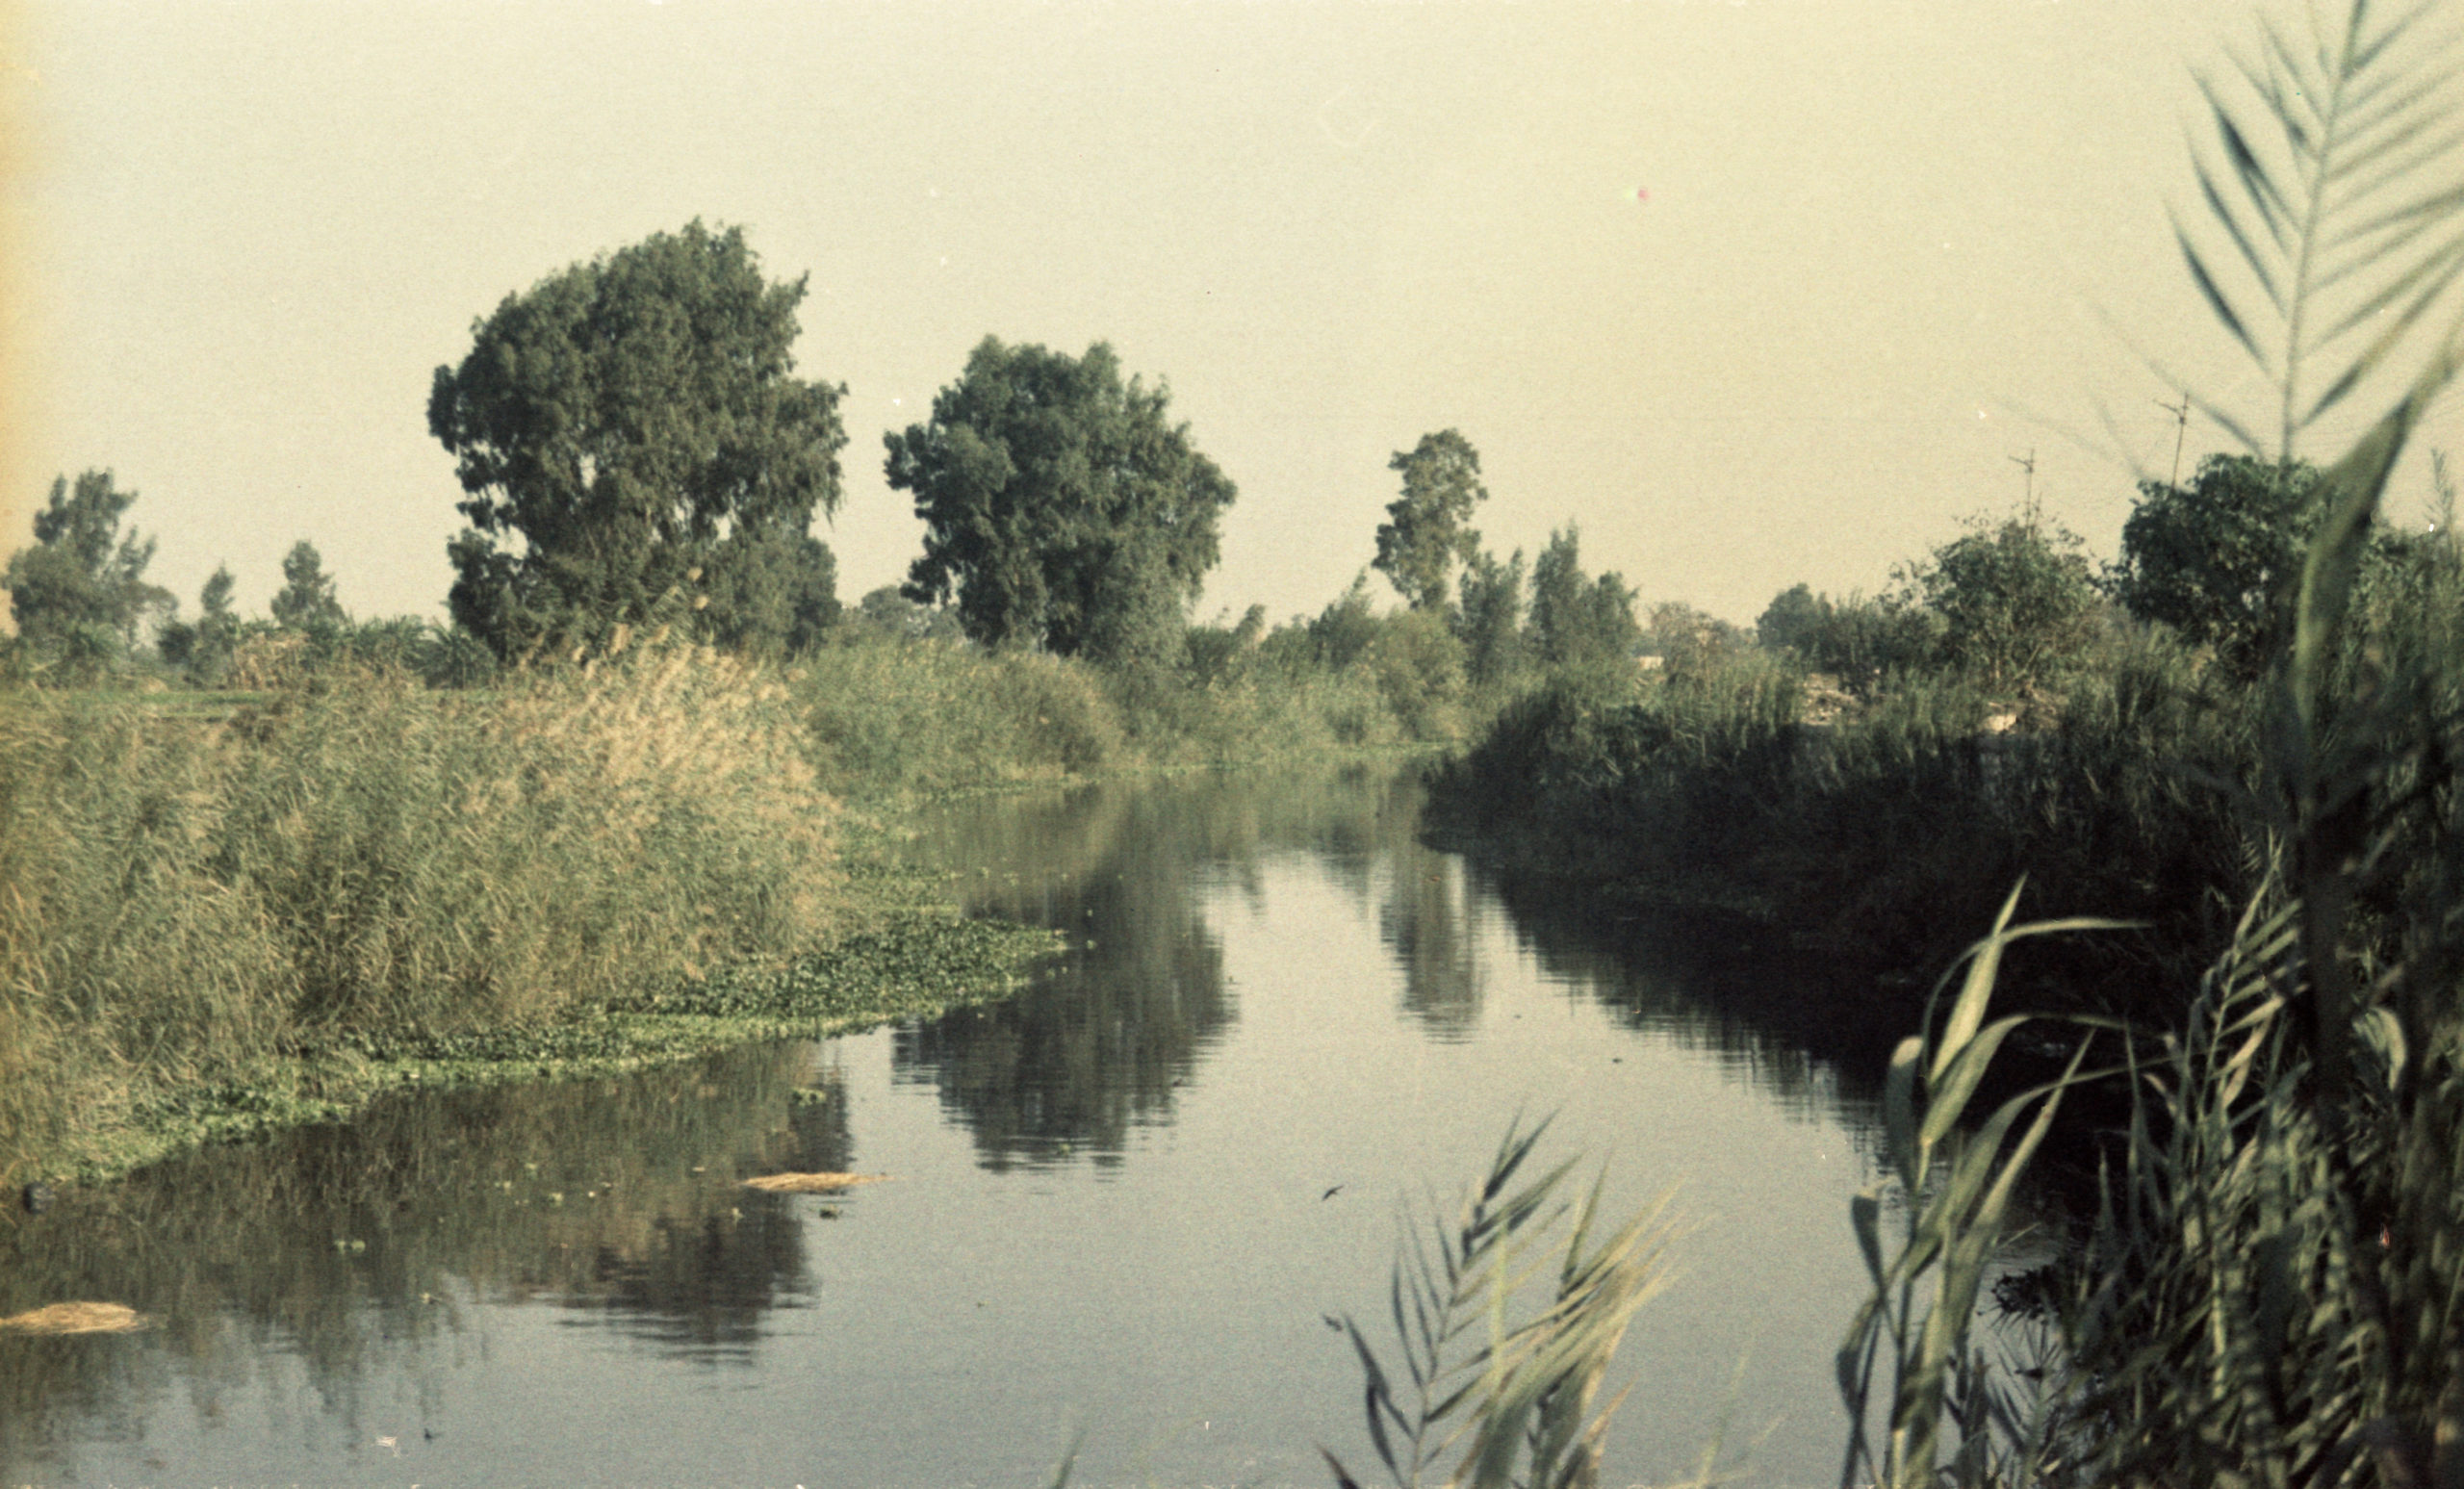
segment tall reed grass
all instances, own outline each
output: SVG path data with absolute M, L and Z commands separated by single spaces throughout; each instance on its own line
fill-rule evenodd
M 2221 144 L 2198 171 L 2210 229 L 2175 226 L 2198 290 L 2275 390 L 2278 460 L 2349 398 L 2373 398 L 2381 411 L 2320 480 L 2318 533 L 2275 600 L 2283 640 L 2258 688 L 2219 703 L 2157 645 L 2119 657 L 1987 798 L 2071 842 L 2147 864 L 2226 834 L 2180 828 L 2226 805 L 2246 866 L 2246 910 L 2194 987 L 2137 999 L 2138 1020 L 2077 1019 L 2105 1047 L 2104 1069 L 2086 1069 L 2087 1040 L 2058 1081 L 1970 1116 L 2015 1018 L 1986 1019 L 2011 938 L 2061 925 L 2011 926 L 2015 890 L 1946 1011 L 1899 1046 L 1886 1086 L 1886 1175 L 1852 1205 L 1851 1223 L 1873 1283 L 1837 1357 L 1850 1437 L 1842 1483 L 1905 1489 L 2001 1485 L 2464 1486 L 2464 560 L 2453 529 L 2400 543 L 2374 526 L 2396 462 L 2428 408 L 2464 373 L 2464 105 L 2452 86 L 2464 50 L 2451 9 L 2426 4 L 2388 13 L 2354 1 L 2280 29 L 2224 83 L 2202 81 Z M 2127 1121 L 2105 1142 L 2098 1211 L 2040 1285 L 2005 1294 L 2051 1330 L 2033 1381 L 1999 1376 L 1969 1340 L 1977 1302 L 2005 1235 L 2005 1200 L 2035 1155 L 2065 1091 L 2118 1080 Z M 2067 819 L 2102 809 L 2120 839 L 2083 835 Z M 1875 739 L 1902 775 L 1943 763 Z M 2228 409 L 2201 404 L 2255 450 L 2260 443 Z M 1895 1204 L 1906 1222 L 1886 1237 L 1880 1217 Z M 1889 1405 L 1879 1442 L 1865 1413 Z
M 802 722 L 784 684 L 732 659 L 682 649 L 510 680 L 491 691 L 436 693 L 384 672 L 332 680 L 317 690 L 278 694 L 218 725 L 161 716 L 137 700 L 93 693 L 17 692 L 0 710 L 0 1175 L 182 1088 L 240 1080 L 265 1057 L 354 1031 L 534 1022 L 659 978 L 696 977 L 721 959 L 780 956 L 812 943 L 832 928 L 834 805 L 806 759 Z
M 858 638 L 821 650 L 796 663 L 798 698 L 807 708 L 819 768 L 834 788 L 866 796 L 936 792 L 1051 781 L 1143 768 L 1249 764 L 1356 749 L 1402 746 L 1415 738 L 1366 666 L 1343 669 L 1261 666 L 1101 668 L 1077 660 L 1026 652 L 988 651 L 960 643 Z

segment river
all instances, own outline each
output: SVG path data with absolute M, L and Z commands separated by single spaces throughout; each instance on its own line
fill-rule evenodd
M 1665 1481 L 1691 1471 L 1710 1444 L 1756 1484 L 1834 1483 L 1842 1441 L 1831 1357 L 1862 1286 L 1846 1207 L 1875 1166 L 1868 1073 L 1890 1038 L 1809 969 L 1729 934 L 1646 924 L 1498 883 L 1416 840 L 1418 789 L 1408 774 L 1386 769 L 1184 779 L 972 801 L 933 811 L 912 850 L 978 909 L 1059 927 L 1070 949 L 1015 1000 L 841 1039 L 757 1047 L 633 1078 L 400 1096 L 352 1123 L 176 1160 L 0 1230 L 0 1312 L 74 1296 L 130 1303 L 157 1321 L 134 1335 L 0 1339 L 0 1484 L 513 1484 L 1035 1486 L 1077 1439 L 1076 1484 L 1327 1484 L 1321 1443 L 1371 1478 L 1357 1361 L 1328 1319 L 1352 1313 L 1381 1347 L 1398 1228 L 1476 1177 L 1511 1121 L 1554 1114 L 1543 1155 L 1581 1157 L 1619 1215 L 1672 1191 L 1674 1285 L 1638 1317 L 1620 1362 L 1634 1388 L 1612 1431 L 1607 1484 Z M 740 1180 L 786 1168 L 892 1174 L 839 1196 L 762 1194 Z

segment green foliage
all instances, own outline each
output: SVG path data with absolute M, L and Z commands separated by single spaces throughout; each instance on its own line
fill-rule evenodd
M 1810 657 L 1822 624 L 1833 607 L 1828 596 L 1817 596 L 1807 583 L 1801 582 L 1776 596 L 1756 622 L 1756 642 L 1769 649 L 1793 651 Z
M 2003 1424 L 2007 1454 L 1963 1453 L 1957 1482 L 2437 1485 L 2464 1480 L 2464 1012 L 2455 995 L 2464 972 L 2464 819 L 2453 784 L 2464 762 L 2464 583 L 2451 537 L 2394 547 L 2392 582 L 2370 583 L 2374 521 L 2392 468 L 2426 409 L 2464 369 L 2464 321 L 2433 314 L 2464 268 L 2453 34 L 2422 36 L 2427 6 L 2380 23 L 2358 2 L 2297 45 L 2271 28 L 2262 63 L 2241 68 L 2260 112 L 2235 108 L 2207 86 L 2232 174 L 2200 167 L 2207 206 L 2282 327 L 2256 325 L 2220 279 L 2227 261 L 2183 242 L 2198 290 L 2275 385 L 2280 470 L 2292 469 L 2299 435 L 2356 390 L 2387 409 L 2318 479 L 2318 510 L 2264 685 L 2250 802 L 2263 814 L 2265 877 L 2177 1033 L 2127 1032 L 2122 1048 L 2131 1116 L 2120 1161 L 2105 1168 L 2104 1205 L 2053 1309 L 2059 1336 L 2039 1410 Z M 2430 345 L 2408 378 L 2389 363 L 2408 336 Z M 1937 1435 L 1945 1405 L 1915 1426 Z M 2316 357 L 2349 358 L 2319 374 Z
M 1388 506 L 1389 520 L 1377 527 L 1375 568 L 1387 574 L 1408 604 L 1415 609 L 1443 609 L 1450 598 L 1451 573 L 1457 561 L 1470 565 L 1478 552 L 1479 535 L 1467 525 L 1474 507 L 1488 496 L 1479 479 L 1479 456 L 1469 441 L 1456 429 L 1424 435 L 1410 452 L 1395 452 L 1389 468 L 1402 474 L 1402 495 Z
M 1747 644 L 1747 637 L 1738 628 L 1681 602 L 1667 602 L 1654 606 L 1640 645 L 1662 658 L 1663 665 L 1674 675 L 1714 667 Z
M 1379 623 L 1369 594 L 1366 572 L 1357 575 L 1349 587 L 1305 626 L 1305 635 L 1316 663 L 1335 671 L 1347 668 L 1365 655 L 1379 631 Z
M 1206 687 L 1237 683 L 1254 677 L 1261 644 L 1266 631 L 1266 612 L 1263 604 L 1253 604 L 1245 612 L 1240 622 L 1228 629 L 1219 626 L 1193 626 L 1185 634 L 1185 673 L 1195 685 Z
M 2319 472 L 2299 462 L 2287 465 L 2245 455 L 2208 456 L 2188 487 L 2146 480 L 2122 532 L 2120 560 L 2108 580 L 2117 600 L 2134 616 L 2169 625 L 2194 645 L 2212 646 L 2238 674 L 2254 679 L 2284 634 L 2283 603 L 2319 515 L 2315 495 Z
M 348 617 L 336 597 L 334 581 L 322 571 L 321 556 L 314 546 L 304 540 L 295 544 L 282 561 L 284 583 L 269 603 L 274 624 L 286 629 L 312 629 L 346 625 Z
M 777 533 L 752 540 L 739 530 L 718 548 L 704 582 L 707 604 L 699 617 L 704 635 L 722 649 L 755 654 L 799 655 L 812 652 L 839 621 L 842 608 L 835 593 L 836 568 L 834 555 L 825 544 L 808 534 Z
M 417 680 L 436 688 L 468 688 L 493 681 L 505 669 L 486 644 L 461 629 L 409 616 L 322 624 L 304 629 L 284 629 L 263 622 L 238 623 L 233 629 L 237 641 L 212 684 L 254 691 L 319 692 L 383 680 Z
M 1317 662 L 1299 627 L 1259 638 L 1263 614 L 1193 644 L 1180 666 L 1096 666 L 1082 659 L 886 634 L 854 627 L 793 668 L 825 778 L 835 790 L 869 798 L 955 791 L 1158 767 L 1242 764 L 1400 743 L 1413 736 L 1366 655 L 1353 666 L 1334 670 Z M 1411 718 L 1441 725 L 1452 700 L 1413 702 Z M 1414 661 L 1409 653 L 1386 657 L 1393 674 L 1407 675 Z
M 1519 549 L 1502 564 L 1485 551 L 1474 552 L 1460 579 L 1457 631 L 1464 644 L 1468 676 L 1475 686 L 1492 689 L 1523 672 L 1528 656 L 1524 631 L 1526 563 Z
M 1366 1424 L 1372 1444 L 1398 1485 L 1412 1489 L 1459 1447 L 1461 1455 L 1445 1482 L 1472 1489 L 1568 1489 L 1596 1482 L 1605 1433 L 1625 1393 L 1601 1405 L 1597 1399 L 1606 1370 L 1637 1312 L 1667 1285 L 1665 1199 L 1595 1242 L 1600 1185 L 1572 1206 L 1555 1197 L 1572 1159 L 1518 1186 L 1518 1176 L 1549 1124 L 1544 1120 L 1528 1132 L 1510 1126 L 1479 1185 L 1465 1194 L 1454 1216 L 1431 1219 L 1425 1235 L 1399 1245 L 1391 1289 L 1402 1376 L 1390 1372 L 1354 1320 L 1342 1321 L 1364 1372 Z M 1516 1318 L 1517 1297 L 1529 1281 L 1552 1272 L 1546 1303 Z M 1356 1482 L 1339 1459 L 1322 1450 L 1339 1486 L 1356 1489 Z M 1563 1226 L 1563 1253 L 1553 1270 L 1540 1253 L 1554 1246 Z
M 2247 788 L 2259 716 L 2250 702 L 2211 679 L 2180 644 L 2160 633 L 2134 633 L 2091 655 L 2071 673 L 2062 710 L 2030 733 L 1988 733 L 1994 705 L 1973 680 L 1924 673 L 1904 678 L 1834 724 L 1807 724 L 1802 673 L 1793 661 L 1753 647 L 1676 670 L 1653 685 L 1625 671 L 1566 674 L 1507 703 L 1465 754 L 1432 781 L 1432 819 L 1487 855 L 1524 860 L 1671 904 L 1750 914 L 1835 953 L 1884 968 L 1938 965 L 1961 949 L 1952 928 L 1990 920 L 2002 886 L 2025 870 L 2037 905 L 2063 911 L 2098 910 L 2148 920 L 2157 928 L 2144 944 L 2065 943 L 2073 1003 L 2092 1007 L 2111 997 L 2153 1011 L 2166 990 L 2150 988 L 2139 960 L 2158 950 L 2194 968 L 2218 941 L 2217 898 L 2248 892 L 2246 822 L 2219 781 Z
M 2062 526 L 2015 517 L 1995 524 L 1975 520 L 1967 533 L 1942 546 L 1903 576 L 1907 595 L 1942 619 L 1941 655 L 1948 665 L 1969 671 L 1996 689 L 2043 683 L 2059 674 L 2070 659 L 2088 651 L 2104 626 L 2104 604 L 2081 539 Z
M 1131 378 L 1125 385 L 1111 347 L 1098 343 L 1078 359 L 1036 346 L 1008 347 L 989 336 L 974 349 L 959 381 L 938 392 L 930 422 L 886 436 L 887 483 L 914 495 L 916 514 L 926 524 L 925 552 L 912 565 L 905 592 L 912 600 L 937 603 L 954 597 L 967 636 L 988 645 L 1019 644 L 1099 660 L 1170 661 L 1187 610 L 1218 558 L 1218 518 L 1236 497 L 1233 483 L 1191 443 L 1187 425 L 1168 422 L 1168 389 Z
M 162 1092 L 235 1080 L 281 1046 L 356 1030 L 461 1028 L 549 1019 L 641 985 L 813 945 L 832 931 L 834 808 L 804 760 L 804 732 L 783 687 L 724 657 L 681 650 L 548 676 L 526 675 L 493 692 L 435 693 L 385 676 L 280 695 L 217 728 L 165 716 L 106 693 L 15 694 L 0 713 L 0 1171 L 137 1112 Z
M 1462 731 L 1461 706 L 1466 688 L 1465 648 L 1439 610 L 1415 608 L 1383 618 L 1359 658 L 1373 678 L 1389 710 L 1395 715 L 1410 737 L 1421 739 L 1455 738 Z
M 1854 594 L 1836 601 L 1800 584 L 1777 597 L 1757 625 L 1758 641 L 1766 648 L 1790 654 L 1810 669 L 1829 674 L 1853 694 L 1869 697 L 1888 680 L 1909 678 L 1935 666 L 1941 650 L 1943 622 L 1936 613 L 1894 597 L 1875 599 Z
M 167 618 L 176 604 L 169 593 L 142 578 L 157 545 L 132 528 L 122 535 L 119 522 L 139 494 L 117 489 L 110 471 L 82 472 L 72 486 L 65 475 L 55 478 L 45 507 L 34 517 L 35 546 L 14 552 L 0 577 L 0 585 L 8 588 L 21 645 L 66 680 L 90 678 L 119 662 L 136 646 L 141 626 L 149 614 Z
M 2455 132 L 2454 30 L 2440 5 L 2423 3 L 2394 12 L 2358 2 L 2330 13 L 2310 12 L 2304 37 L 2268 24 L 2256 55 L 2236 56 L 2232 77 L 2198 79 L 2217 129 L 2216 143 L 2193 157 L 2211 221 L 2194 230 L 2176 214 L 2174 230 L 2195 286 L 2276 397 L 2272 420 L 2249 419 L 2185 389 L 2198 406 L 2256 452 L 2289 465 L 2305 434 L 2358 395 L 2364 407 L 2393 408 L 2422 390 L 2421 375 L 2455 354 L 2464 244 L 2456 220 L 2464 136 Z
M 894 584 L 878 587 L 861 597 L 849 623 L 863 634 L 909 641 L 958 641 L 964 635 L 954 613 L 946 606 L 926 606 L 910 600 Z
M 1572 525 L 1556 532 L 1532 566 L 1528 648 L 1545 666 L 1578 667 L 1630 658 L 1640 643 L 1642 632 L 1633 613 L 1634 594 L 1614 572 L 1590 579 L 1580 568 L 1578 528 Z
M 2075 1078 L 2088 1047 L 2083 1041 L 2061 1081 L 2007 1099 L 1979 1123 L 1966 1115 L 1999 1048 L 2029 1017 L 1985 1018 L 2005 949 L 2019 937 L 2060 931 L 2111 928 L 2112 922 L 2076 920 L 2011 927 L 2020 891 L 2013 889 L 1986 939 L 1974 948 L 1938 1031 L 1903 1039 L 1888 1064 L 1884 1103 L 1886 1174 L 1851 1202 L 1852 1226 L 1875 1290 L 1858 1311 L 1836 1359 L 1837 1377 L 1851 1425 L 1841 1481 L 1905 1489 L 1934 1489 L 1946 1474 L 1957 1484 L 1989 1481 L 1994 1426 L 2013 1433 L 2022 1427 L 2007 1400 L 1993 1394 L 1984 1355 L 1967 1345 L 1982 1283 L 2004 1235 L 2004 1219 L 2017 1181 L 2049 1130 L 2063 1091 Z M 1879 1446 L 1868 1437 L 1869 1408 L 1887 1364 L 1887 1425 Z M 1882 1219 L 1886 1198 L 1895 1198 L 1901 1233 L 1886 1254 Z
M 840 498 L 838 387 L 791 376 L 804 281 L 766 283 L 739 227 L 713 234 L 699 222 L 568 269 L 505 300 L 474 329 L 474 347 L 457 368 L 438 368 L 428 407 L 429 430 L 456 458 L 468 526 L 449 548 L 457 575 L 449 599 L 455 622 L 508 658 L 542 647 L 602 642 L 618 629 L 685 618 L 692 599 L 702 602 L 701 632 L 765 649 L 785 645 L 800 610 L 794 577 L 813 572 L 806 536 L 814 512 L 834 512 Z
M 218 566 L 200 590 L 200 618 L 193 624 L 175 620 L 167 622 L 158 634 L 158 650 L 165 663 L 181 669 L 192 682 L 202 687 L 218 686 L 226 677 L 244 629 L 230 602 L 236 584 L 226 566 Z

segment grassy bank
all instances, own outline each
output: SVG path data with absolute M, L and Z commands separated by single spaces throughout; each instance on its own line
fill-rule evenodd
M 203 719 L 127 693 L 16 691 L 0 718 L 0 1176 L 116 1171 L 186 1142 L 339 1114 L 394 1083 L 595 1068 L 692 1052 L 765 1031 L 871 1019 L 1000 986 L 1044 940 L 964 928 L 915 886 L 877 872 L 849 874 L 839 808 L 810 762 L 804 706 L 782 676 L 706 653 L 679 650 L 591 669 L 512 677 L 487 690 L 438 692 L 387 672 L 335 671 Z
M 177 1146 L 340 1116 L 400 1084 L 502 1080 L 629 1067 L 778 1033 L 838 1028 L 920 1012 L 1007 988 L 1048 937 L 961 922 L 933 886 L 880 866 L 902 804 L 935 794 L 1116 773 L 1407 748 L 1428 714 L 1395 707 L 1400 675 L 1262 655 L 1253 634 L 1173 667 L 1129 671 L 950 643 L 858 636 L 789 663 L 754 663 L 688 648 L 499 675 L 479 687 L 446 687 L 353 648 L 288 649 L 253 691 L 13 688 L 0 715 L 0 1181 L 119 1172 Z
M 900 642 L 857 638 L 800 658 L 787 670 L 810 725 L 817 766 L 834 788 L 865 799 L 1016 785 L 1140 770 L 1262 764 L 1352 752 L 1421 748 L 1457 738 L 1472 704 L 1456 678 L 1454 695 L 1431 700 L 1413 676 L 1370 657 L 1341 667 L 1202 629 L 1193 635 L 1224 643 L 1211 650 L 1197 644 L 1180 665 L 1108 668 L 1030 652 L 992 652 L 955 641 Z

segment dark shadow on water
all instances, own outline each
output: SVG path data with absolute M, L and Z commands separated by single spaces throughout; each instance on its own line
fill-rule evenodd
M 743 1364 L 753 1356 L 761 1316 L 799 1287 L 808 1269 L 787 1198 L 742 1189 L 741 1178 L 784 1168 L 849 1168 L 856 1158 L 840 1101 L 794 1098 L 809 1044 L 740 1050 L 637 1077 L 397 1097 L 349 1125 L 302 1129 L 261 1143 L 206 1149 L 99 1189 L 67 1191 L 48 1213 L 0 1222 L 0 1315 L 73 1298 L 125 1302 L 156 1321 L 146 1333 L 114 1338 L 0 1337 L 0 1463 L 30 1473 L 59 1431 L 135 1424 L 167 1393 L 185 1390 L 210 1409 L 218 1389 L 248 1381 L 270 1356 L 296 1356 L 331 1413 L 356 1425 L 361 1385 L 384 1369 L 422 1374 L 421 1356 L 462 1328 L 458 1306 L 470 1297 L 542 1301 L 691 1360 Z

